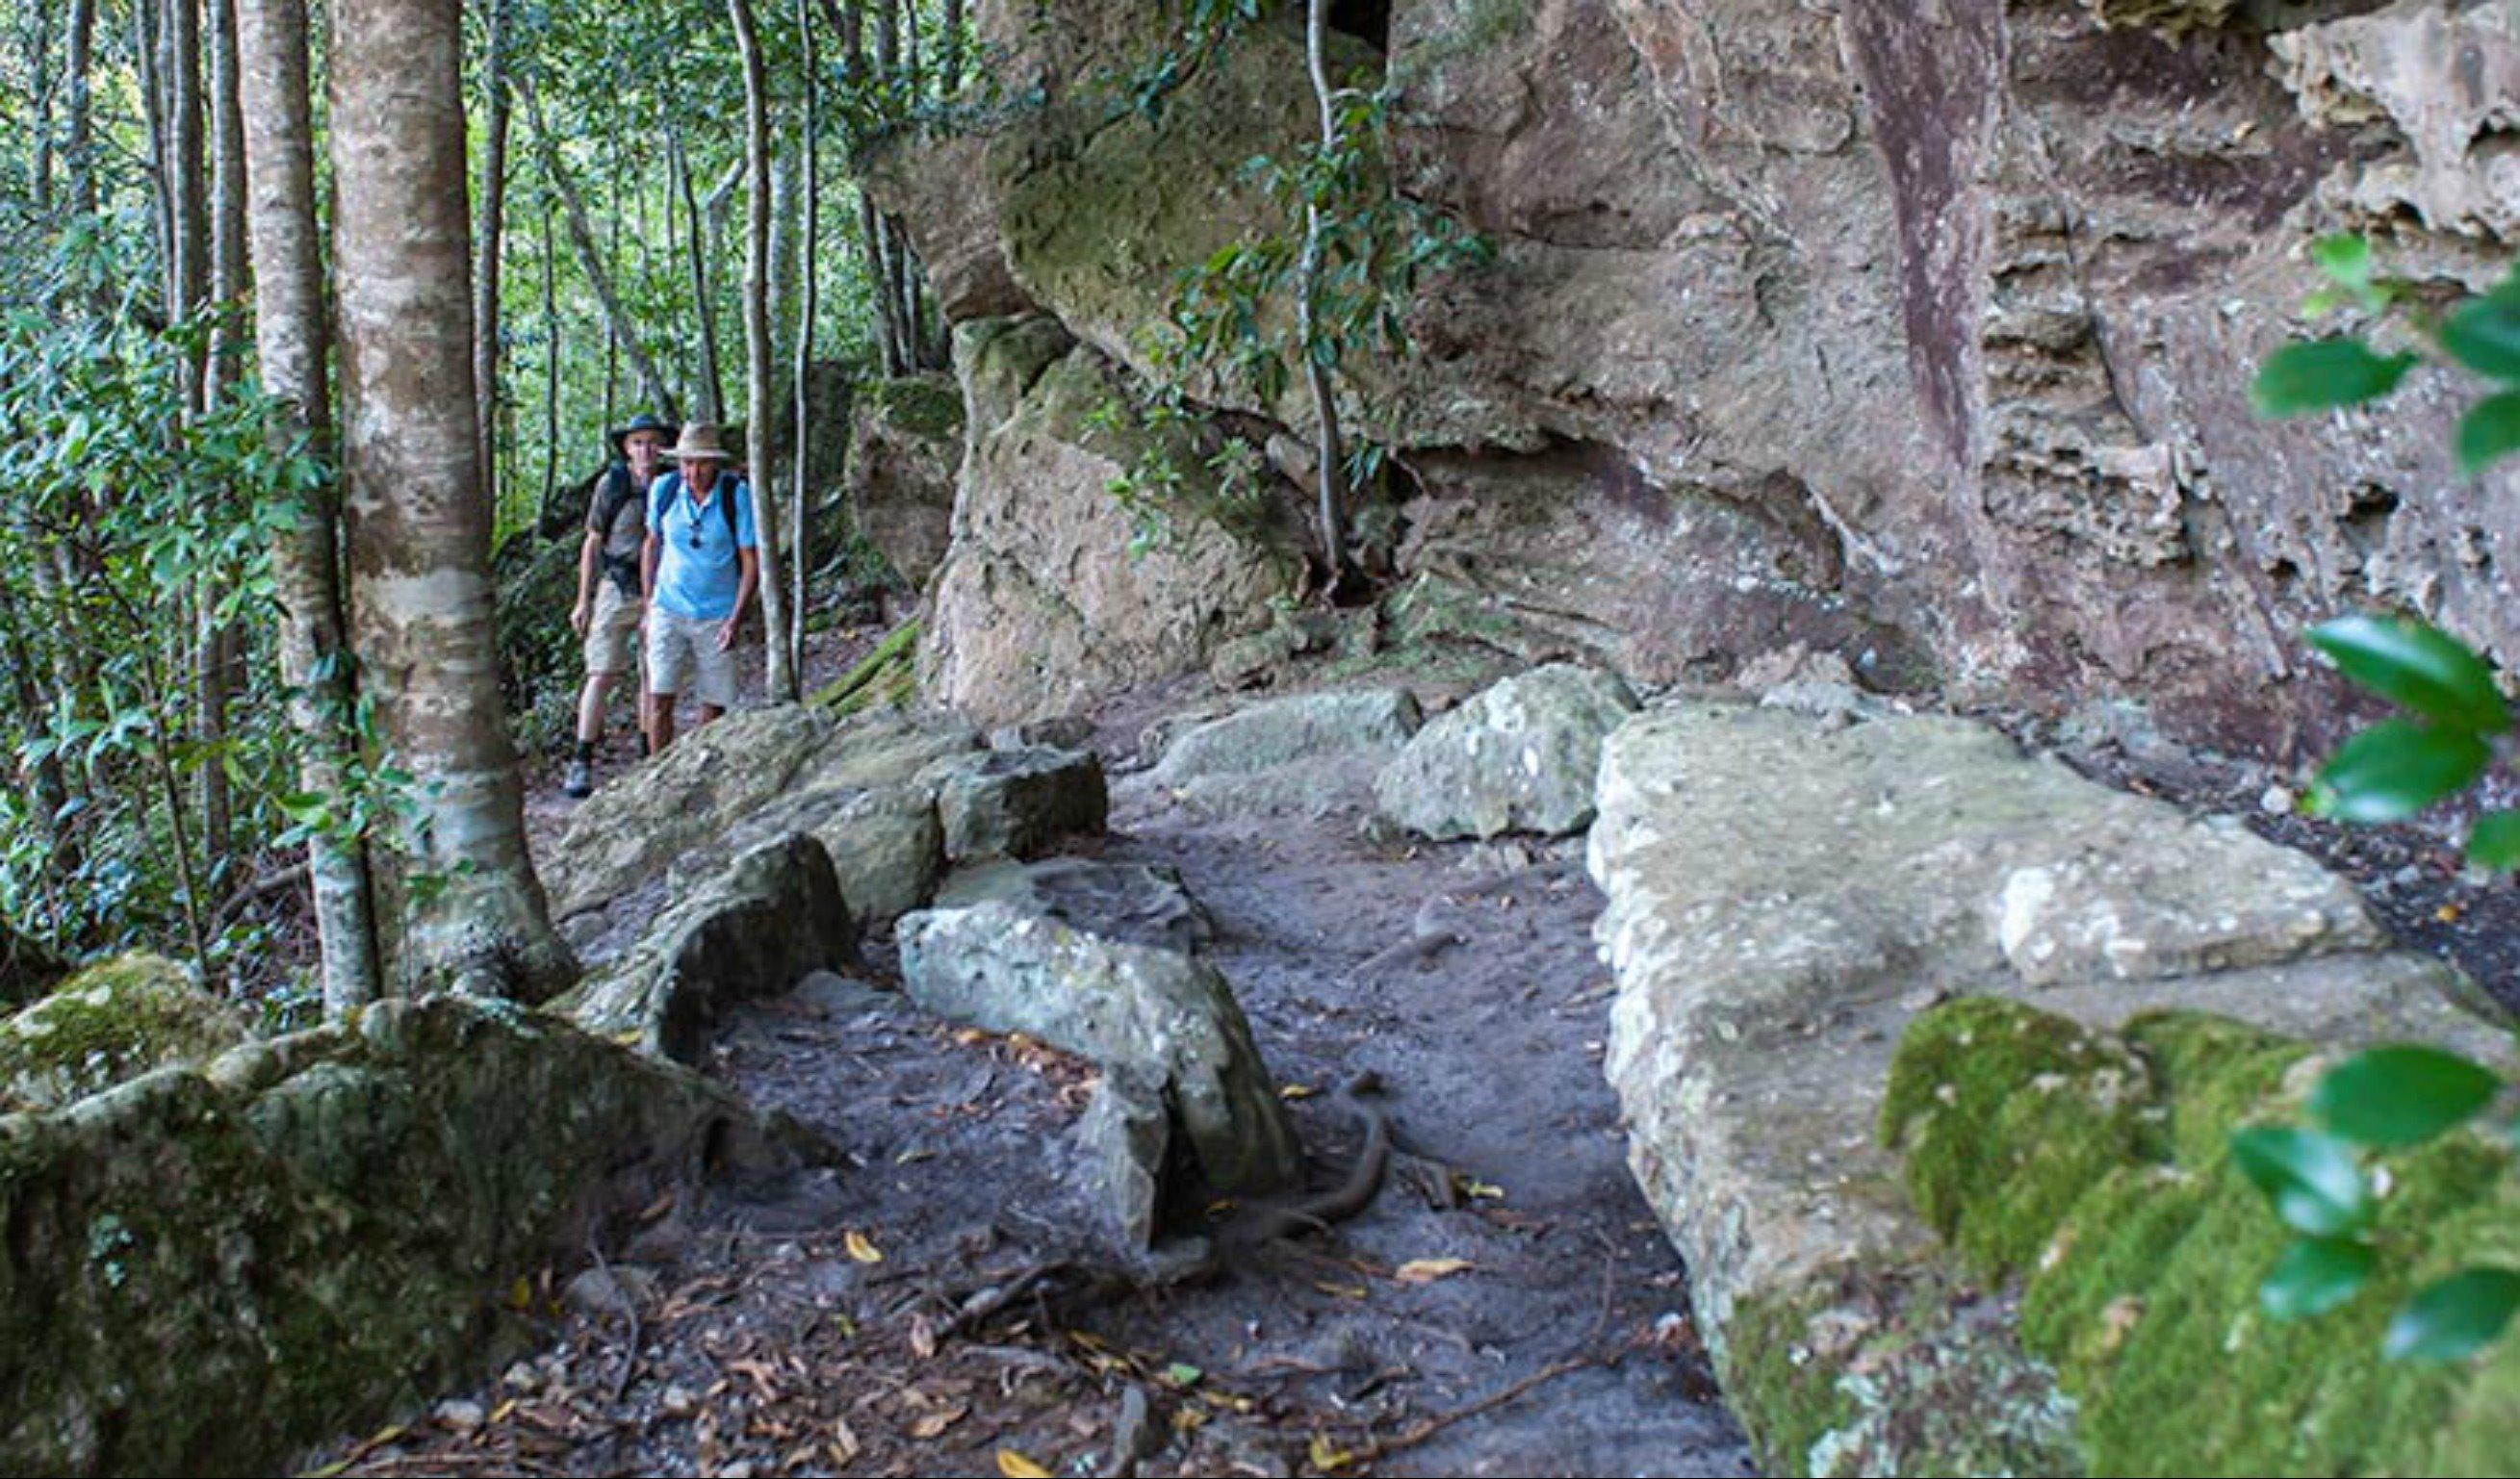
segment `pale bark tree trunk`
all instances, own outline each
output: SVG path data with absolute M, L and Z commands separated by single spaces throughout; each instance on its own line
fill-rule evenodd
M 492 518 L 478 479 L 465 190 L 467 172 L 460 7 L 452 0 L 336 0 L 331 61 L 331 150 L 337 186 L 336 258 L 346 406 L 346 515 L 355 640 L 364 688 L 378 698 L 390 757 L 416 778 L 419 816 L 406 832 L 409 861 L 428 885 L 409 891 L 404 974 L 416 991 L 447 989 L 543 999 L 575 976 L 573 957 L 554 932 L 525 844 L 518 774 L 499 696 L 489 557 Z
M 562 157 L 528 74 L 513 79 L 525 104 L 544 172 L 560 199 L 574 256 L 604 311 L 608 329 L 628 359 L 647 407 L 679 422 L 682 410 L 622 306 L 611 273 L 608 269 L 574 180 Z
M 788 635 L 791 665 L 801 685 L 808 573 L 812 567 L 812 529 L 808 515 L 808 457 L 812 427 L 810 379 L 818 299 L 819 156 L 818 59 L 807 0 L 796 0 L 796 19 L 803 60 L 803 116 L 801 134 L 801 241 L 792 256 L 804 263 L 793 346 L 791 386 L 794 429 L 792 463 L 789 629 Z
M 687 228 L 687 262 L 696 308 L 699 341 L 699 363 L 695 388 L 699 404 L 701 421 L 723 424 L 725 400 L 719 366 L 719 352 L 713 297 L 707 264 L 702 213 L 679 124 L 668 129 L 669 167 L 684 206 Z
M 239 0 L 238 18 L 253 253 L 259 265 L 256 327 L 262 384 L 279 402 L 273 437 L 286 443 L 306 437 L 329 469 L 331 463 L 324 273 L 316 213 L 305 0 Z M 335 488 L 330 480 L 301 494 L 292 523 L 274 548 L 274 572 L 284 609 L 279 638 L 284 676 L 292 692 L 291 716 L 304 742 L 300 785 L 337 806 L 347 801 L 347 760 L 354 752 L 351 680 L 342 639 Z M 327 1015 L 336 1018 L 379 996 L 382 980 L 366 844 L 355 832 L 321 829 L 309 841 L 308 850 Z
M 497 420 L 501 358 L 501 278 L 508 143 L 511 120 L 509 0 L 486 0 L 487 52 L 484 69 L 484 136 L 475 231 L 473 369 L 476 386 L 476 420 L 480 446 L 479 472 L 484 495 L 494 509 L 498 506 Z
M 773 700 L 793 701 L 800 697 L 787 631 L 788 594 L 782 580 L 779 498 L 771 419 L 774 394 L 774 350 L 769 312 L 772 207 L 767 84 L 756 20 L 750 0 L 729 0 L 729 12 L 736 33 L 745 87 L 746 242 L 743 308 L 746 347 L 746 431 L 750 491 L 758 540 L 759 587 L 764 618 L 766 686 Z
M 71 210 L 79 216 L 93 216 L 99 206 L 95 173 L 90 73 L 95 27 L 95 0 L 73 0 L 69 21 L 65 67 L 67 120 L 64 154 L 69 183 Z
M 1334 599 L 1347 584 L 1349 575 L 1341 513 L 1345 493 L 1344 455 L 1338 416 L 1328 370 L 1316 348 L 1325 225 L 1318 201 L 1307 200 L 1305 239 L 1299 263 L 1298 340 L 1318 426 L 1317 460 L 1318 510 L 1329 593 Z M 1325 156 L 1334 153 L 1338 144 L 1337 121 L 1325 60 L 1325 39 L 1328 0 L 1309 0 L 1307 35 L 1308 66 L 1318 111 L 1320 146 Z

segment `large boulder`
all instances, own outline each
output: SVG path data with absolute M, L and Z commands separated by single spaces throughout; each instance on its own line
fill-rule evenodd
M 1509 830 L 1563 835 L 1591 824 L 1600 744 L 1639 705 L 1626 685 L 1607 673 L 1567 664 L 1553 664 L 1496 683 L 1421 728 L 1375 781 L 1377 806 L 1384 818 L 1430 838 L 1491 837 Z
M 902 130 L 876 144 L 861 156 L 858 177 L 862 189 L 880 208 L 904 220 L 921 267 L 948 323 L 1034 312 L 1038 306 L 1017 283 L 1006 257 L 997 192 L 988 189 L 990 141 L 980 135 Z
M 2388 1039 L 2431 1040 L 2482 1054 L 2508 1053 L 2508 1034 L 2456 1005 L 2466 983 L 2437 961 L 2388 951 L 2350 885 L 2228 820 L 2187 818 L 2165 804 L 2102 788 L 1979 726 L 1951 718 L 1822 719 L 1777 707 L 1683 705 L 1633 718 L 1604 746 L 1589 860 L 1608 901 L 1596 931 L 1619 978 L 1605 1065 L 1625 1111 L 1632 1167 L 1688 1268 L 1694 1308 L 1733 1403 L 1772 1472 L 2173 1472 L 2226 1461 L 2211 1440 L 2228 1383 L 2144 1383 L 2148 1453 L 2073 1418 L 2108 1362 L 2071 1363 L 2145 1327 L 2142 1306 L 2085 1300 L 2065 1319 L 2026 1331 L 1987 1282 L 2053 1267 L 2129 1288 L 2128 1245 L 2193 1173 L 2211 1175 L 2218 1238 L 2259 1219 L 2272 1259 L 2272 1219 L 2224 1160 L 2220 1128 L 2277 1084 L 2261 1073 L 2243 1097 L 2214 1085 L 2223 1063 L 2182 1057 L 2193 1033 L 2145 1027 L 2164 1011 L 2216 1014 L 2235 1043 L 2285 1035 L 2324 1048 Z M 2282 1411 L 2375 1362 L 2366 1348 L 2328 1347 L 2316 1362 L 2291 1343 L 2292 1375 L 2269 1370 L 2254 1286 L 2267 1265 L 2225 1261 L 2216 1286 L 2182 1285 L 2177 1327 L 2256 1372 L 2247 1412 Z M 2056 1220 L 2114 1166 L 2138 1162 L 2078 1242 L 2051 1249 Z M 2301 1471 L 2427 1469 L 2420 1446 L 2311 1459 Z M 2153 1164 L 2165 1121 L 2180 1144 L 2177 1174 Z M 2077 1261 L 2105 1245 L 2108 1273 Z M 1945 1108 L 1982 1118 L 1942 1124 Z
M 685 1064 L 702 1062 L 712 1029 L 728 1009 L 744 999 L 784 993 L 812 971 L 853 964 L 859 934 L 823 843 L 798 832 L 758 846 L 740 857 L 718 877 L 676 902 L 656 919 L 642 939 L 552 1007 L 587 1031 Z
M 728 841 L 737 852 L 792 834 L 808 834 L 824 846 L 851 918 L 863 928 L 887 921 L 929 902 L 947 864 L 934 788 L 915 782 L 895 782 L 867 786 L 832 784 L 796 791 L 768 805 L 738 824 Z M 706 875 L 678 865 L 673 875 L 700 880 Z
M 869 540 L 908 586 L 922 589 L 943 560 L 950 540 L 957 472 L 961 462 L 965 417 L 960 393 L 950 377 L 926 375 L 873 381 L 855 400 L 846 465 L 846 495 L 852 529 Z
M 957 358 L 971 418 L 949 553 L 937 578 L 921 667 L 922 692 L 995 723 L 1071 712 L 1113 691 L 1197 669 L 1224 640 L 1268 623 L 1271 598 L 1290 591 L 1297 574 L 1275 472 L 1246 460 L 1231 477 L 1211 467 L 1212 451 L 1195 431 L 1143 422 L 1135 383 L 1094 350 L 1059 344 L 1056 325 L 986 320 L 957 330 Z M 1140 489 L 1125 500 L 1114 487 Z
M 923 1008 L 996 1031 L 1021 1032 L 1106 1064 L 1138 1072 L 1165 1086 L 1181 1130 L 1212 1188 L 1238 1196 L 1280 1188 L 1299 1170 L 1299 1149 L 1239 1006 L 1217 968 L 1172 948 L 1129 944 L 1085 933 L 1054 919 L 993 901 L 909 916 L 897 927 L 905 988 Z
M 0 1022 L 0 1108 L 50 1110 L 167 1064 L 201 1062 L 238 1045 L 248 1036 L 244 1022 L 231 1007 L 195 984 L 181 967 L 156 955 L 134 954 L 79 970 L 41 1000 Z
M 307 1445 L 372 1424 L 426 1394 L 478 1375 L 520 1332 L 508 1303 L 518 1279 L 616 1237 L 639 1210 L 719 1165 L 765 1172 L 795 1164 L 795 1152 L 732 1097 L 696 1077 L 500 1002 L 445 997 L 374 1004 L 341 1023 L 233 1050 L 197 1071 L 166 1067 L 53 1113 L 0 1115 L 0 1457 L 14 1473 L 276 1473 Z
M 1123 864 L 1074 858 L 1055 858 L 1033 863 L 999 861 L 957 869 L 935 895 L 939 908 L 958 909 L 993 900 L 1024 913 L 1058 919 L 1085 933 L 1106 939 L 1190 952 L 1210 942 L 1215 934 L 1213 921 L 1175 870 L 1159 865 Z

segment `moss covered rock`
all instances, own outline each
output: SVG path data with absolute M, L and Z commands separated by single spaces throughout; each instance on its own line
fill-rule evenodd
M 507 1005 L 442 998 L 370 1006 L 346 1022 L 231 1051 L 199 1071 L 160 1069 L 59 1112 L 0 1116 L 0 1463 L 25 1473 L 274 1473 L 296 1447 L 369 1423 L 496 1361 L 516 1281 L 616 1232 L 638 1208 L 729 1158 L 757 1171 L 793 1163 L 793 1154 L 736 1099 L 695 1077 Z
M 944 557 L 950 540 L 956 479 L 962 458 L 965 418 L 961 394 L 950 377 L 917 376 L 875 381 L 862 390 L 853 409 L 847 468 L 847 500 L 852 528 L 875 545 L 901 579 L 914 589 L 923 586 Z
M 243 1021 L 222 1002 L 195 985 L 181 967 L 158 956 L 135 954 L 80 970 L 41 1001 L 0 1023 L 0 1107 L 46 1109 L 58 1107 L 165 1064 L 202 1061 L 238 1044 L 248 1035 Z
M 1681 702 L 1632 718 L 1605 744 L 1590 862 L 1609 900 L 1597 930 L 1620 978 L 1606 1064 L 1629 1120 L 1631 1165 L 1686 1259 L 1697 1314 L 1754 1444 L 1779 1473 L 2431 1472 L 2520 1446 L 2520 1415 L 2498 1383 L 2507 1348 L 2466 1372 L 2382 1370 L 2375 1337 L 2404 1279 L 2392 1277 L 2351 1320 L 2272 1326 L 2256 1294 L 2286 1236 L 2224 1149 L 2235 1124 L 2293 1111 L 2316 1056 L 2381 1040 L 2427 1041 L 2507 1060 L 2508 1031 L 2464 1009 L 2460 978 L 2434 961 L 2381 951 L 2348 885 L 2237 827 L 2101 788 L 1980 727 L 1955 720 Z M 2411 1159 L 2382 1224 L 2408 1277 L 2468 1259 L 2514 1264 L 2502 1148 L 2465 1141 Z

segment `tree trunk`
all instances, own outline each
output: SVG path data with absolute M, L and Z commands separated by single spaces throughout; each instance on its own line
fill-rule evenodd
M 407 898 L 405 977 L 416 991 L 447 989 L 543 999 L 575 976 L 572 955 L 552 929 L 524 839 L 519 781 L 498 687 L 489 551 L 492 520 L 478 478 L 465 190 L 467 172 L 460 7 L 448 0 L 336 0 L 331 61 L 331 145 L 337 190 L 336 261 L 346 399 L 346 512 L 354 636 L 363 685 L 377 699 L 391 761 L 414 776 L 416 814 L 404 846 L 420 881 Z
M 801 240 L 793 255 L 804 264 L 793 345 L 791 389 L 793 416 L 790 569 L 792 578 L 788 638 L 791 665 L 801 685 L 808 573 L 812 567 L 812 528 L 808 514 L 808 479 L 811 426 L 810 372 L 818 298 L 819 158 L 818 58 L 806 0 L 796 0 L 796 16 L 803 60 L 803 116 L 801 134 Z
M 68 89 L 65 151 L 72 212 L 81 217 L 94 216 L 99 205 L 95 171 L 90 74 L 95 26 L 95 0 L 72 0 L 64 71 Z
M 209 279 L 207 211 L 205 206 L 200 29 L 195 0 L 162 0 L 161 77 L 166 93 L 167 165 L 175 248 L 169 317 L 189 320 L 205 306 Z M 205 391 L 202 357 L 188 353 L 185 368 L 185 403 L 189 412 L 201 411 Z
M 273 434 L 283 445 L 308 440 L 324 466 L 331 468 L 324 272 L 316 214 L 305 0 L 238 0 L 253 254 L 259 266 L 256 321 L 261 381 L 277 402 Z M 300 786 L 338 809 L 348 801 L 347 761 L 355 751 L 351 679 L 343 650 L 335 490 L 330 478 L 301 494 L 293 518 L 273 549 L 274 575 L 284 609 L 279 645 L 293 725 L 304 739 Z M 382 981 L 366 841 L 347 829 L 318 829 L 307 845 L 327 1015 L 336 1018 L 378 997 Z
M 165 123 L 165 90 L 160 66 L 160 32 L 159 0 L 135 0 L 132 6 L 133 47 L 150 148 L 148 168 L 151 178 L 152 224 L 158 251 L 165 311 L 171 318 L 177 301 L 173 191 L 169 188 L 168 135 Z
M 238 34 L 234 0 L 208 0 L 206 40 L 211 155 L 210 228 L 210 296 L 221 307 L 209 343 L 207 402 L 220 401 L 242 378 L 242 347 L 239 336 L 244 301 L 250 289 L 247 245 L 244 125 L 239 82 Z M 234 835 L 229 779 L 221 755 L 228 738 L 230 698 L 236 688 L 245 633 L 234 623 L 217 621 L 215 608 L 226 593 L 205 583 L 202 593 L 202 626 L 196 654 L 201 735 L 210 756 L 201 769 L 204 863 L 211 879 L 224 891 Z
M 747 215 L 743 307 L 746 346 L 746 424 L 750 492 L 758 540 L 759 585 L 765 627 L 766 687 L 773 700 L 793 701 L 800 697 L 787 631 L 788 593 L 782 580 L 779 490 L 771 418 L 775 393 L 773 342 L 769 307 L 771 293 L 770 249 L 772 211 L 767 84 L 757 23 L 750 0 L 728 0 L 744 79 Z
M 688 230 L 688 262 L 698 329 L 700 367 L 695 387 L 700 403 L 700 420 L 714 424 L 724 423 L 724 394 L 720 374 L 715 316 L 703 236 L 702 214 L 679 125 L 668 130 L 670 170 L 684 204 Z
M 53 116 L 57 78 L 52 67 L 51 7 L 49 0 L 35 0 L 27 36 L 27 77 L 30 89 L 34 150 L 29 194 L 37 217 L 49 217 L 53 211 L 52 191 L 55 145 Z
M 950 101 L 958 91 L 962 67 L 963 18 L 964 9 L 963 0 L 944 0 L 942 22 L 943 26 L 942 57 L 938 94 L 940 100 Z
M 499 494 L 496 428 L 501 358 L 501 307 L 500 283 L 508 144 L 511 119 L 509 0 L 486 0 L 487 52 L 484 72 L 484 138 L 475 232 L 473 370 L 476 388 L 476 425 L 480 447 L 479 473 L 484 497 L 495 510 Z
M 549 508 L 553 502 L 559 471 L 562 340 L 556 303 L 556 238 L 553 206 L 547 196 L 544 209 L 542 266 L 542 302 L 546 338 L 545 372 L 545 452 L 540 508 Z
M 1341 512 L 1344 499 L 1344 456 L 1337 411 L 1328 370 L 1317 347 L 1325 224 L 1319 200 L 1308 198 L 1305 238 L 1299 264 L 1298 339 L 1318 425 L 1317 463 L 1318 509 L 1329 594 L 1334 600 L 1349 581 Z M 1339 147 L 1336 118 L 1324 54 L 1328 0 L 1309 0 L 1307 43 L 1309 71 L 1318 108 L 1320 148 L 1326 157 Z
M 682 407 L 667 385 L 623 308 L 612 277 L 606 265 L 575 182 L 560 154 L 528 74 L 512 79 L 525 104 L 544 172 L 561 201 L 574 255 L 602 306 L 608 331 L 628 358 L 646 407 L 679 422 Z

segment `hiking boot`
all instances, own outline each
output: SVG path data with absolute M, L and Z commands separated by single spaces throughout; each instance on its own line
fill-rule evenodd
M 562 789 L 566 796 L 581 799 L 590 795 L 593 787 L 590 762 L 582 757 L 572 761 L 566 773 Z

